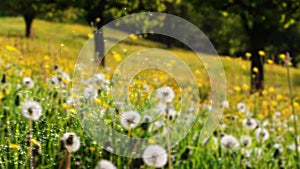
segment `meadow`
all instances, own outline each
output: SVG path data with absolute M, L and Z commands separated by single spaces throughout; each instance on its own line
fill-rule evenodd
M 80 101 L 74 99 L 71 92 L 74 67 L 81 48 L 92 35 L 92 31 L 90 27 L 78 24 L 53 23 L 41 20 L 35 20 L 33 26 L 34 38 L 26 39 L 22 38 L 24 26 L 22 18 L 0 17 L 0 74 L 1 80 L 0 107 L 0 168 L 28 168 L 32 165 L 37 168 L 112 168 L 230 168 L 299 168 L 299 149 L 300 138 L 297 132 L 299 125 L 297 118 L 300 109 L 299 102 L 300 70 L 288 67 L 288 62 L 283 55 L 282 60 L 282 65 L 276 65 L 271 61 L 271 56 L 267 53 L 265 57 L 265 90 L 260 94 L 250 94 L 250 65 L 249 58 L 242 56 L 238 58 L 227 56 L 220 56 L 225 71 L 226 81 L 226 99 L 221 104 L 224 109 L 223 116 L 218 127 L 210 138 L 203 143 L 199 141 L 199 135 L 210 109 L 210 87 L 209 78 L 204 68 L 205 63 L 201 62 L 193 52 L 177 48 L 168 49 L 162 44 L 146 40 L 139 36 L 134 36 L 123 41 L 110 51 L 106 59 L 107 69 L 99 68 L 99 76 L 95 77 L 101 84 L 101 88 L 92 91 L 86 96 L 94 101 L 101 108 L 100 117 L 112 125 L 112 121 L 108 114 L 116 112 L 115 106 L 111 102 L 109 86 L 115 69 L 130 52 L 150 48 L 160 48 L 165 49 L 178 56 L 190 67 L 196 78 L 200 96 L 199 111 L 195 114 L 197 121 L 185 138 L 171 150 L 157 156 L 158 160 L 150 161 L 145 158 L 128 158 L 115 155 L 111 146 L 109 151 L 100 146 L 83 130 L 78 117 L 78 113 L 75 105 L 80 105 Z M 148 105 L 148 92 L 157 88 L 167 91 L 172 99 L 158 96 L 158 100 L 175 104 L 169 108 L 177 114 L 183 115 L 188 112 L 178 112 L 179 90 L 173 78 L 162 72 L 151 70 L 140 75 L 146 79 L 136 77 L 130 89 L 131 93 L 130 99 L 137 105 L 137 110 L 142 112 Z M 115 127 L 121 132 L 133 136 L 139 136 L 144 133 L 151 134 L 161 130 L 168 125 L 168 120 L 159 126 L 154 122 L 144 129 L 143 125 L 139 125 L 147 116 L 126 112 L 139 117 L 137 122 L 133 122 L 129 126 L 122 122 L 122 115 L 116 114 L 118 121 Z M 150 141 L 148 145 L 157 146 L 161 149 L 167 149 L 158 142 Z M 119 35 L 108 30 L 107 34 L 112 38 Z M 161 87 L 169 86 L 171 90 Z M 33 110 L 27 107 L 34 107 Z M 166 119 L 171 115 L 167 114 Z

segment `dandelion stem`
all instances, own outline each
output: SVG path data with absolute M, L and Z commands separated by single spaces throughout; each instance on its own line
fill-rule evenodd
M 168 116 L 167 117 L 167 142 L 168 150 L 167 148 L 168 158 L 168 169 L 172 169 L 171 153 L 171 149 L 170 136 L 170 120 Z
M 33 152 L 32 137 L 32 121 L 30 118 L 29 127 L 29 132 L 30 130 L 29 137 L 30 151 L 30 169 L 34 169 L 33 162 Z
M 64 151 L 64 154 L 61 160 L 60 161 L 59 165 L 59 169 L 62 169 L 63 163 L 66 157 L 66 151 Z
M 298 142 L 298 132 L 297 121 L 295 109 L 294 104 L 294 98 L 293 91 L 292 80 L 291 80 L 289 64 L 290 58 L 289 54 L 287 51 L 286 56 L 285 64 L 287 68 L 287 78 L 289 85 L 289 91 L 291 102 L 292 112 L 293 116 L 293 120 L 294 130 L 295 134 L 294 139 L 296 151 L 296 157 L 297 157 L 296 161 L 297 169 L 300 169 L 300 163 L 298 161 L 300 156 L 298 150 L 299 145 Z
M 71 167 L 71 157 L 72 155 L 69 151 L 67 158 L 66 166 L 65 169 L 70 169 Z

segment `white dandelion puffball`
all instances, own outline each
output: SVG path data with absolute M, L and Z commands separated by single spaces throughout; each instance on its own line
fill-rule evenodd
M 246 111 L 246 107 L 245 103 L 241 102 L 237 104 L 237 107 L 239 111 L 245 113 Z
M 102 85 L 108 82 L 107 79 L 106 79 L 104 74 L 100 73 L 94 75 L 94 80 L 95 84 L 100 85 Z
M 229 102 L 226 100 L 222 102 L 221 105 L 224 109 L 225 108 L 229 107 Z
M 169 120 L 173 120 L 177 117 L 175 116 L 178 116 L 178 112 L 171 106 L 166 106 L 165 110 L 162 112 L 164 116 L 165 115 L 168 119 L 169 117 Z
M 158 89 L 157 90 L 157 95 L 158 99 L 164 102 L 172 102 L 175 96 L 173 89 L 169 87 L 162 87 Z
M 266 141 L 269 137 L 269 133 L 267 129 L 263 128 L 259 128 L 257 129 L 256 129 L 254 134 L 255 134 L 257 140 L 260 141 Z
M 239 148 L 239 144 L 238 140 L 234 137 L 230 135 L 226 135 L 221 138 L 221 143 L 222 147 L 228 150 L 235 151 Z
M 34 82 L 30 77 L 26 77 L 22 79 L 24 80 L 22 82 L 25 87 L 29 88 L 33 88 L 35 83 Z
M 103 160 L 99 161 L 99 162 L 95 169 L 117 169 L 117 167 L 111 162 L 107 160 Z
M 167 157 L 166 150 L 160 146 L 158 145 L 149 145 L 151 146 L 146 147 L 142 155 L 143 161 L 149 166 L 150 166 L 158 168 L 165 166 L 167 162 Z
M 41 117 L 42 113 L 42 109 L 41 105 L 37 102 L 33 101 L 27 101 L 22 104 L 22 115 L 27 118 L 31 120 L 37 120 Z
M 245 129 L 248 130 L 252 130 L 256 128 L 257 127 L 257 123 L 254 119 L 250 118 L 245 118 L 247 119 L 244 119 L 242 123 Z
M 75 133 L 71 132 L 70 133 L 68 132 L 64 134 L 60 139 L 62 141 L 63 141 L 65 148 L 70 152 L 75 152 L 79 150 L 80 146 L 80 141 L 78 137 L 77 137 Z
M 88 99 L 93 99 L 97 98 L 98 95 L 97 90 L 96 91 L 93 87 L 89 86 L 90 87 L 85 88 L 83 93 L 85 98 Z
M 244 147 L 250 147 L 252 143 L 252 137 L 248 136 L 242 136 L 240 140 L 241 145 Z
M 129 111 L 127 112 L 126 112 L 121 115 L 120 122 L 125 129 L 130 129 L 134 128 L 139 124 L 141 117 L 139 113 L 135 111 Z

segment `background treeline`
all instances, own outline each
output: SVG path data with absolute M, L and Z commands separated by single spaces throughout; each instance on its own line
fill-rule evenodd
M 99 28 L 108 22 L 122 16 L 137 12 L 148 11 L 154 11 L 170 13 L 184 18 L 196 25 L 205 33 L 212 42 L 219 54 L 223 55 L 238 56 L 244 56 L 247 51 L 255 53 L 255 49 L 250 45 L 253 43 L 251 31 L 259 37 L 261 35 L 261 44 L 259 48 L 271 55 L 274 62 L 278 62 L 278 55 L 287 51 L 291 53 L 293 66 L 297 66 L 298 59 L 300 52 L 300 25 L 298 21 L 300 14 L 299 10 L 300 2 L 297 0 L 285 0 L 281 1 L 275 0 L 242 0 L 238 1 L 230 0 L 227 1 L 215 0 L 205 2 L 194 0 L 155 0 L 151 1 L 145 0 L 119 0 L 115 1 L 107 0 L 43 0 L 6 0 L 0 4 L 0 16 L 23 16 L 27 26 L 25 33 L 26 37 L 30 37 L 31 26 L 33 19 L 38 18 L 58 22 L 79 22 L 83 24 L 87 24 L 94 25 L 95 28 Z M 167 37 L 163 37 L 167 47 L 178 46 L 182 46 L 182 44 Z M 146 35 L 149 39 L 162 41 L 161 37 Z M 249 31 L 245 25 L 244 19 L 248 22 L 253 29 Z M 256 22 L 260 26 L 253 27 Z M 255 44 L 259 44 L 260 40 L 256 40 Z M 263 33 L 266 29 L 268 33 Z

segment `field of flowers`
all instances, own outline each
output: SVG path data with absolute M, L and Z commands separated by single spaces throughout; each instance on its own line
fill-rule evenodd
M 25 40 L 18 37 L 5 37 L 1 31 L 0 47 L 0 167 L 5 169 L 18 168 L 86 168 L 111 169 L 118 168 L 257 168 L 300 168 L 299 147 L 300 142 L 298 117 L 300 108 L 300 101 L 298 95 L 300 82 L 296 78 L 300 71 L 288 67 L 288 59 L 285 54 L 281 55 L 283 66 L 274 65 L 270 59 L 266 58 L 266 89 L 260 94 L 250 94 L 249 83 L 249 62 L 241 59 L 234 59 L 227 57 L 221 57 L 227 78 L 226 100 L 220 103 L 224 110 L 222 119 L 211 137 L 203 142 L 198 139 L 207 115 L 212 108 L 209 100 L 210 90 L 208 77 L 200 61 L 191 61 L 195 56 L 179 49 L 171 50 L 186 60 L 196 77 L 200 94 L 199 111 L 195 113 L 196 122 L 186 137 L 171 149 L 154 140 L 149 140 L 145 149 L 140 151 L 139 158 L 130 158 L 119 156 L 114 154 L 115 149 L 114 145 L 123 143 L 108 142 L 104 147 L 97 144 L 82 128 L 76 107 L 84 102 L 72 94 L 72 79 L 75 60 L 81 46 L 88 37 L 88 28 L 81 29 L 74 39 L 81 36 L 82 42 L 67 41 L 51 42 L 45 47 L 47 41 L 45 37 L 31 40 Z M 136 110 L 130 110 L 120 113 L 116 105 L 112 103 L 110 96 L 111 77 L 116 67 L 126 56 L 127 51 L 131 51 L 142 48 L 136 44 L 136 37 L 132 37 L 128 42 L 113 50 L 107 58 L 107 69 L 100 68 L 99 72 L 85 82 L 87 88 L 83 91 L 86 99 L 93 100 L 100 109 L 98 117 L 103 119 L 109 124 L 114 123 L 110 115 L 115 113 L 115 123 L 114 128 L 130 137 L 141 136 L 151 136 L 157 132 L 164 132 L 167 127 L 189 112 L 178 112 L 179 90 L 174 79 L 164 72 L 153 70 L 143 72 L 133 80 L 130 90 L 130 101 L 136 104 Z M 158 119 L 152 120 L 151 114 L 146 114 L 142 111 L 149 106 L 149 93 L 155 89 L 154 96 L 160 103 L 156 110 L 163 115 Z M 89 86 L 89 80 L 98 83 L 98 88 Z M 37 21 L 43 24 L 50 24 L 43 21 Z M 248 52 L 246 56 L 251 57 Z

